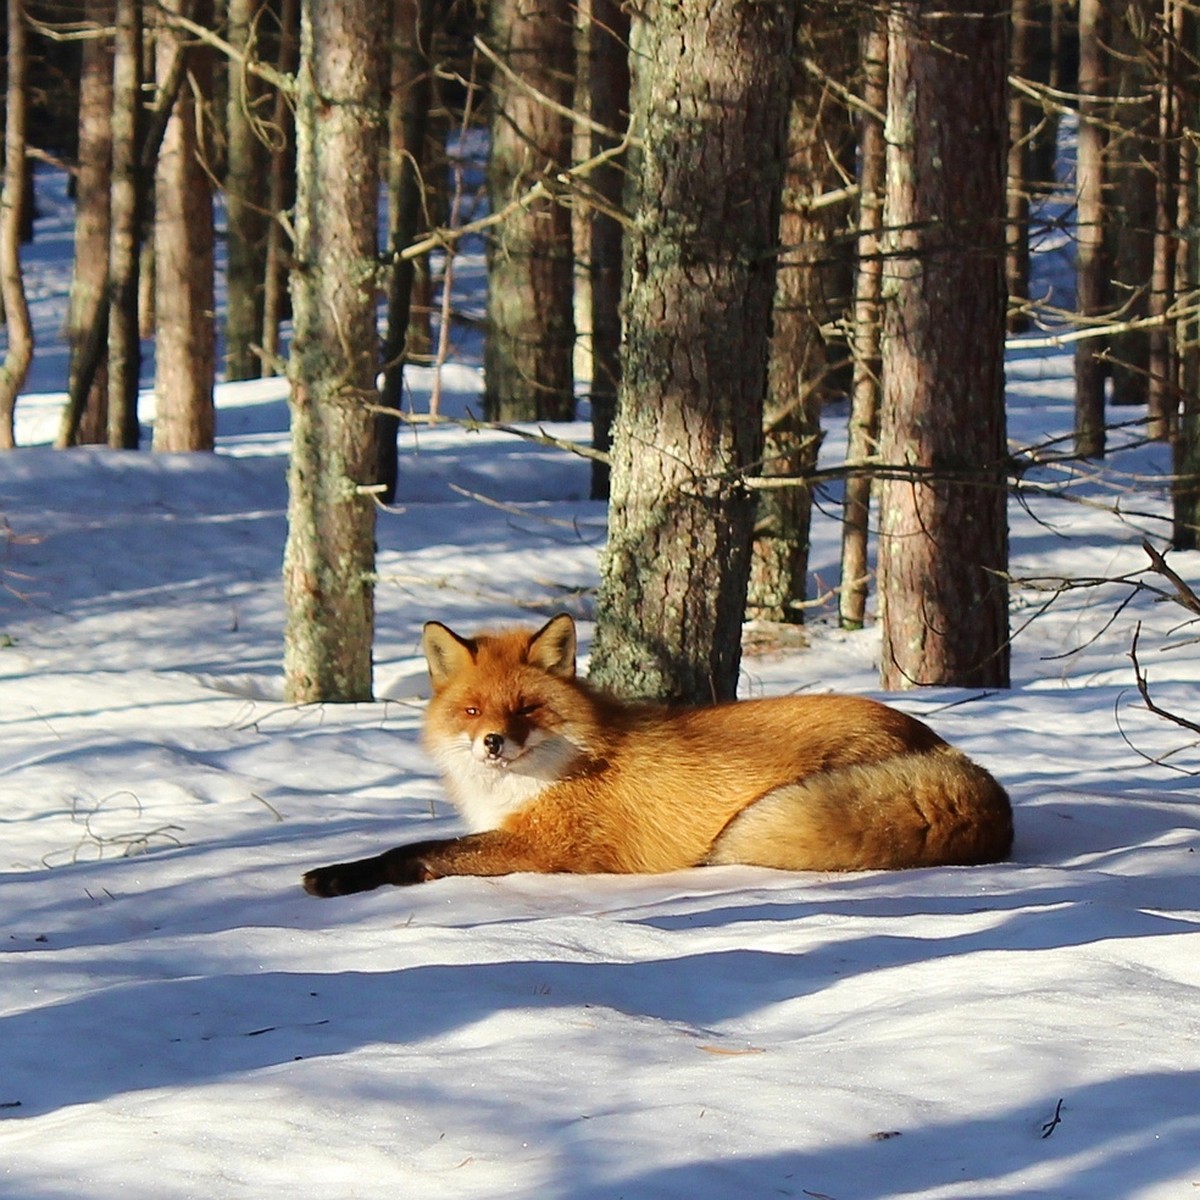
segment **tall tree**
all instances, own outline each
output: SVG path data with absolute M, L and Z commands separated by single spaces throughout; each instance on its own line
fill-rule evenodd
M 591 383 L 590 396 L 594 449 L 607 453 L 611 448 L 611 430 L 616 408 L 620 369 L 622 266 L 622 229 L 619 219 L 625 171 L 618 161 L 609 161 L 592 172 L 588 182 L 599 202 L 589 211 L 587 260 L 591 307 Z M 615 0 L 585 0 L 586 85 L 589 115 L 595 124 L 590 132 L 588 158 L 619 145 L 616 135 L 627 130 L 630 82 L 628 45 L 630 26 L 629 9 Z M 609 469 L 607 463 L 595 458 L 592 463 L 591 498 L 609 498 Z
M 1006 460 L 1004 407 L 1006 75 L 1005 0 L 976 0 L 970 12 L 952 11 L 936 0 L 893 3 L 889 15 L 888 182 L 885 205 L 886 258 L 881 459 L 912 476 L 886 479 L 881 488 L 880 583 L 884 614 L 881 678 L 888 689 L 927 684 L 1008 686 Z
M 375 472 L 374 429 L 377 359 L 376 315 L 382 39 L 378 37 L 378 12 L 373 0 L 302 0 L 300 60 L 296 117 L 297 138 L 296 263 L 292 277 L 294 335 L 289 371 L 293 447 L 289 477 L 288 535 L 284 562 L 286 695 L 295 702 L 366 700 L 372 694 L 372 663 L 375 502 L 370 491 Z
M 633 131 L 641 142 L 630 171 L 625 259 L 628 275 L 624 367 L 614 431 L 608 542 L 603 559 L 591 677 L 617 692 L 693 703 L 736 694 L 754 507 L 742 478 L 759 460 L 790 73 L 797 3 L 718 0 L 703 6 L 651 0 L 636 9 L 631 37 Z
M 28 57 L 25 7 L 22 0 L 9 0 L 7 15 L 7 74 L 3 185 L 0 195 L 0 296 L 7 325 L 8 346 L 0 371 L 0 450 L 15 447 L 14 420 L 16 398 L 25 380 L 33 356 L 34 338 L 21 267 L 19 250 L 24 229 L 26 209 L 26 146 Z
M 847 112 L 835 93 L 846 90 L 855 48 L 854 25 L 840 4 L 828 4 L 800 27 L 797 40 L 780 229 L 780 257 L 776 279 L 764 420 L 763 474 L 798 477 L 816 466 L 821 436 L 821 412 L 829 393 L 834 364 L 821 328 L 844 312 L 849 298 L 839 285 L 840 265 L 834 252 L 834 233 L 846 224 L 846 201 L 829 201 L 843 189 L 842 164 L 852 143 Z M 749 583 L 747 615 L 762 620 L 800 622 L 806 593 L 813 494 L 808 487 L 789 486 L 760 493 Z
M 263 14 L 262 0 L 227 0 L 228 39 L 235 52 L 228 60 L 228 95 L 226 111 L 227 146 L 225 188 L 227 223 L 227 288 L 225 334 L 225 374 L 232 380 L 256 378 L 261 374 L 259 360 L 254 348 L 261 338 L 267 232 L 268 176 L 265 146 L 260 133 L 269 100 L 261 83 L 246 64 L 258 57 L 259 22 Z
M 1076 191 L 1076 308 L 1083 318 L 1097 318 L 1104 312 L 1106 300 L 1103 230 L 1105 226 L 1104 203 L 1105 99 L 1104 0 L 1079 0 L 1079 124 L 1077 142 Z M 1090 338 L 1075 343 L 1075 453 L 1089 457 L 1103 457 L 1105 450 L 1105 367 L 1102 338 Z
M 434 8 L 433 0 L 395 0 L 393 10 L 393 33 L 388 124 L 388 203 L 389 243 L 393 255 L 388 288 L 387 330 L 383 346 L 383 366 L 380 407 L 397 412 L 402 408 L 404 369 L 408 356 L 410 318 L 418 260 L 398 256 L 413 241 L 427 219 L 424 206 L 427 138 L 432 90 L 430 46 Z M 397 435 L 399 420 L 389 411 L 376 415 L 377 481 L 385 486 L 380 499 L 389 504 L 394 497 L 397 479 Z
M 877 456 L 881 384 L 881 302 L 883 271 L 881 248 L 886 161 L 884 125 L 887 102 L 887 21 L 884 12 L 868 9 L 861 34 L 864 103 L 860 108 L 859 163 L 858 255 L 852 325 L 853 362 L 847 456 L 850 462 L 860 463 Z M 860 629 L 865 620 L 869 565 L 868 542 L 872 476 L 864 470 L 846 479 L 844 499 L 839 616 L 843 628 Z
M 107 326 L 97 315 L 106 302 L 110 232 L 113 55 L 111 29 L 113 22 L 113 0 L 85 0 L 84 13 L 95 32 L 82 43 L 80 76 L 73 273 L 67 324 L 70 353 L 68 392 L 76 392 L 75 380 L 88 353 L 89 333 Z M 107 372 L 98 364 L 92 384 L 81 398 L 81 412 L 73 418 L 68 404 L 55 444 L 60 445 L 105 443 L 107 434 Z
M 215 346 L 213 283 L 213 217 L 211 184 L 201 161 L 201 149 L 193 87 L 178 90 L 159 153 L 156 171 L 154 244 L 157 267 L 155 322 L 156 417 L 152 444 L 157 451 L 211 451 L 215 436 L 214 402 Z M 155 42 L 159 78 L 166 78 L 176 66 L 176 56 L 186 55 L 196 93 L 207 95 L 211 85 L 211 50 L 201 45 L 185 48 L 183 35 L 166 20 L 157 27 Z M 201 4 L 193 8 L 194 19 L 211 19 L 211 5 Z M 163 0 L 167 13 L 177 10 L 181 0 Z
M 508 420 L 569 419 L 574 415 L 573 362 L 575 332 L 573 314 L 573 248 L 569 210 L 547 198 L 516 208 L 488 242 L 487 336 L 484 355 L 485 409 L 490 418 Z M 537 0 L 497 0 L 489 6 L 488 40 L 496 61 L 493 75 L 488 189 L 492 210 L 497 213 L 544 177 L 563 170 L 570 161 L 573 39 L 573 11 L 568 3 Z
M 140 156 L 142 131 L 141 106 L 143 31 L 141 0 L 116 0 L 113 112 L 112 127 L 113 135 L 109 271 L 108 366 L 108 445 L 115 449 L 136 449 L 139 441 L 137 400 L 141 360 L 138 305 L 140 222 L 143 209 L 144 183 Z

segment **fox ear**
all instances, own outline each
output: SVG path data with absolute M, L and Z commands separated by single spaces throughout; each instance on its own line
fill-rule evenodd
M 468 667 L 474 660 L 474 647 L 472 643 L 460 637 L 447 627 L 438 622 L 431 621 L 424 625 L 422 643 L 427 662 L 431 681 L 436 690 L 440 690 L 456 674 Z
M 576 676 L 576 631 L 574 622 L 570 614 L 562 613 L 554 617 L 531 638 L 527 654 L 528 662 L 552 675 L 570 679 Z

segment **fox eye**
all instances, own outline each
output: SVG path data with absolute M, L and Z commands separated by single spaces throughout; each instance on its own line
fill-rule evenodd
M 538 703 L 529 703 L 519 706 L 515 711 L 515 716 L 522 718 L 528 718 L 533 716 L 542 706 Z
M 471 717 L 478 717 L 481 711 L 479 707 L 470 705 L 464 707 L 464 715 Z

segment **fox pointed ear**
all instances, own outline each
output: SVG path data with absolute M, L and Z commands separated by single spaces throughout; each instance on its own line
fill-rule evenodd
M 422 644 L 427 661 L 431 682 L 436 690 L 440 690 L 455 675 L 473 663 L 475 650 L 473 643 L 460 637 L 447 627 L 439 622 L 432 621 L 424 624 Z
M 555 616 L 532 636 L 527 653 L 528 662 L 552 675 L 570 679 L 576 676 L 576 631 L 573 619 L 569 614 L 562 613 Z

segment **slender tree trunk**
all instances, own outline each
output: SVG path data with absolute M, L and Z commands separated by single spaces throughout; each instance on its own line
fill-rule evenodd
M 23 0 L 9 0 L 7 15 L 7 77 L 3 185 L 0 195 L 0 289 L 7 326 L 8 346 L 0 371 L 0 450 L 15 447 L 15 405 L 33 357 L 34 339 L 20 261 L 20 247 L 26 219 L 26 143 L 28 54 L 25 8 Z
M 1155 151 L 1146 146 L 1146 155 L 1157 161 L 1153 181 L 1145 180 L 1143 187 L 1148 199 L 1147 225 L 1152 224 L 1147 257 L 1150 268 L 1149 315 L 1165 317 L 1175 298 L 1177 246 L 1184 224 L 1179 220 L 1180 182 L 1180 146 L 1183 139 L 1183 99 L 1180 93 L 1180 64 L 1176 37 L 1176 0 L 1159 0 L 1163 22 L 1157 47 L 1146 47 L 1147 54 L 1157 50 L 1159 74 L 1156 87 L 1150 90 L 1157 98 Z M 1151 330 L 1146 358 L 1149 378 L 1143 394 L 1147 404 L 1147 435 L 1168 442 L 1172 437 L 1179 397 L 1178 355 L 1170 326 Z
M 1176 363 L 1174 379 L 1178 387 L 1177 410 L 1172 430 L 1174 472 L 1172 545 L 1177 549 L 1200 549 L 1200 324 L 1194 314 L 1181 317 L 1176 323 L 1175 336 Z M 1182 132 L 1194 135 L 1200 104 L 1195 74 L 1179 69 L 1190 49 L 1197 47 L 1199 21 L 1195 12 L 1178 0 L 1170 0 L 1170 28 L 1176 65 L 1170 76 Z M 1193 136 L 1182 136 L 1178 142 L 1176 222 L 1179 230 L 1192 230 L 1198 214 L 1198 152 Z M 1176 238 L 1175 295 L 1192 295 L 1200 282 L 1200 251 L 1193 237 Z
M 1111 202 L 1107 205 L 1106 252 L 1110 266 L 1112 301 L 1123 319 L 1145 318 L 1156 304 L 1155 292 L 1164 297 L 1169 293 L 1173 266 L 1173 228 L 1167 230 L 1169 240 L 1161 264 L 1155 268 L 1156 209 L 1161 173 L 1154 165 L 1160 159 L 1156 90 L 1152 69 L 1162 47 L 1150 36 L 1151 6 L 1159 0 L 1132 0 L 1110 21 L 1113 50 L 1111 133 L 1106 168 Z M 1154 366 L 1151 344 L 1157 333 L 1136 330 L 1113 334 L 1109 341 L 1112 404 L 1145 406 L 1157 370 L 1170 370 L 1166 359 Z M 1167 157 L 1174 151 L 1164 146 Z
M 297 133 L 296 265 L 292 277 L 294 336 L 289 370 L 293 444 L 289 484 L 288 535 L 284 561 L 286 697 L 295 702 L 367 700 L 371 697 L 375 503 L 368 488 L 374 481 L 373 407 L 376 400 L 377 344 L 375 306 L 377 284 L 379 161 L 383 45 L 372 0 L 302 0 Z
M 266 153 L 255 127 L 266 111 L 263 87 L 237 56 L 228 58 L 227 143 L 225 194 L 227 221 L 227 290 L 225 332 L 225 374 L 231 381 L 260 377 L 260 364 L 255 349 L 263 323 L 263 294 L 267 225 Z M 258 57 L 257 21 L 262 0 L 228 0 L 229 42 L 242 57 Z
M 395 256 L 412 243 L 424 225 L 426 151 L 432 90 L 429 51 L 434 6 L 431 0 L 395 0 L 389 117 L 389 158 L 388 191 L 390 246 Z M 417 260 L 395 258 L 391 267 L 388 295 L 387 332 L 383 347 L 383 381 L 379 400 L 381 407 L 399 412 L 402 407 L 404 368 L 408 355 L 408 340 Z M 377 481 L 385 486 L 380 498 L 383 503 L 392 503 L 397 483 L 397 447 L 398 417 L 381 413 L 376 417 Z
M 574 416 L 573 371 L 574 337 L 573 302 L 573 247 L 569 209 L 550 200 L 541 200 L 517 212 L 495 230 L 488 257 L 487 336 L 484 361 L 485 409 L 491 420 L 568 420 Z M 533 94 L 537 91 L 568 111 L 572 100 L 573 18 L 566 3 L 541 4 L 540 0 L 498 0 L 490 6 L 489 44 L 508 69 L 493 69 L 491 143 L 488 178 L 491 207 L 496 212 L 547 175 L 551 177 L 570 163 L 571 121 Z
M 821 437 L 821 413 L 829 387 L 830 362 L 821 329 L 839 313 L 843 299 L 835 280 L 834 232 L 844 223 L 845 205 L 813 203 L 842 184 L 839 166 L 850 130 L 847 114 L 827 80 L 845 88 L 850 72 L 852 29 L 834 4 L 822 16 L 801 24 L 795 52 L 796 70 L 789 120 L 788 151 L 780 223 L 781 254 L 776 278 L 764 419 L 763 475 L 799 476 L 816 467 Z M 806 594 L 812 505 L 811 489 L 798 486 L 764 491 L 759 497 L 749 581 L 747 616 L 759 620 L 800 623 Z M 806 60 L 820 68 L 822 79 L 801 65 Z
M 590 216 L 590 277 L 592 354 L 591 397 L 593 448 L 606 453 L 611 449 L 611 430 L 616 408 L 620 374 L 622 267 L 622 227 L 615 214 L 621 211 L 625 164 L 613 161 L 595 170 L 588 181 L 608 211 L 594 208 Z M 616 0 L 591 0 L 591 24 L 587 34 L 590 113 L 595 123 L 621 133 L 628 127 L 630 80 L 628 44 L 630 29 L 629 10 Z M 592 499 L 609 498 L 609 466 L 593 459 L 591 483 Z M 592 156 L 615 144 L 614 138 L 602 133 L 592 133 L 590 149 Z
M 68 320 L 70 351 L 68 393 L 76 392 L 76 378 L 87 350 L 89 331 L 95 326 L 106 327 L 107 321 L 98 322 L 98 311 L 106 302 L 110 232 L 110 203 L 112 136 L 113 54 L 111 38 L 94 37 L 83 41 L 80 84 L 74 249 L 74 259 Z M 65 406 L 56 445 L 62 448 L 77 444 L 105 443 L 107 435 L 107 373 L 102 364 L 94 373 L 94 381 L 83 397 L 79 417 L 73 418 L 70 402 Z M 85 0 L 85 17 L 101 29 L 113 26 L 112 0 Z
M 883 603 L 882 684 L 889 689 L 931 684 L 1008 686 L 1006 471 L 1003 362 L 1005 323 L 1004 271 L 1006 99 L 1005 0 L 977 0 L 969 14 L 950 12 L 937 0 L 892 5 L 890 19 L 884 366 L 881 456 L 886 463 L 910 468 L 915 478 L 885 480 L 881 490 L 880 574 Z
M 280 350 L 280 326 L 286 314 L 288 262 L 291 250 L 285 218 L 294 198 L 294 125 L 291 107 L 282 91 L 277 91 L 274 99 L 267 191 L 268 216 L 265 251 L 262 316 L 262 359 L 259 370 L 263 377 L 277 375 Z M 280 0 L 278 70 L 285 75 L 294 73 L 298 42 L 298 0 Z
M 1007 176 L 1007 237 L 1006 282 L 1010 303 L 1008 326 L 1011 333 L 1028 328 L 1029 316 L 1022 308 L 1030 299 L 1029 274 L 1029 229 L 1032 155 L 1030 141 L 1031 124 L 1029 103 L 1022 92 L 1014 87 L 1009 90 L 1008 106 L 1009 130 Z M 1021 79 L 1030 79 L 1033 44 L 1034 0 L 1011 0 L 1010 72 Z
M 212 450 L 216 434 L 213 394 L 215 368 L 213 211 L 210 179 L 201 164 L 195 100 L 191 87 L 178 92 L 158 157 L 156 173 L 154 242 L 158 277 L 155 310 L 156 415 L 152 445 L 157 452 Z M 165 20 L 157 28 L 156 51 L 160 76 L 167 75 L 176 54 L 183 53 L 183 36 Z M 201 94 L 209 94 L 212 74 L 211 51 L 202 45 L 187 49 L 188 68 Z M 211 20 L 211 11 L 200 5 L 191 14 L 197 21 Z M 181 0 L 165 0 L 168 12 L 175 11 Z
M 139 441 L 138 392 L 141 359 L 138 305 L 140 223 L 144 184 L 140 162 L 142 58 L 143 37 L 141 0 L 116 0 L 113 117 L 113 148 L 109 274 L 108 371 L 108 445 L 114 449 L 136 449 Z
M 1096 318 L 1104 312 L 1106 297 L 1103 245 L 1104 215 L 1104 101 L 1103 0 L 1079 0 L 1079 29 L 1080 51 L 1079 78 L 1080 105 L 1076 171 L 1077 223 L 1076 273 L 1077 285 L 1076 308 L 1083 318 Z M 1076 342 L 1075 363 L 1075 453 L 1089 457 L 1103 457 L 1105 450 L 1105 365 L 1101 356 L 1105 348 L 1101 337 Z
M 793 43 L 797 5 L 728 0 L 693 6 L 653 0 L 636 9 L 632 38 L 632 123 L 643 144 L 631 167 L 625 259 L 630 276 L 626 313 L 624 369 L 614 432 L 608 543 L 603 558 L 591 677 L 616 692 L 694 703 L 736 694 L 754 506 L 740 478 L 760 460 L 761 428 L 790 76 L 786 47 Z
M 870 11 L 862 39 L 863 95 L 870 112 L 861 116 L 860 151 L 858 259 L 853 318 L 853 372 L 847 454 L 851 462 L 863 462 L 877 455 L 881 383 L 881 322 L 883 202 L 886 173 L 886 150 L 883 115 L 887 105 L 887 17 Z M 847 479 L 845 488 L 839 612 L 842 628 L 863 628 L 869 579 L 868 536 L 873 477 L 863 472 Z

